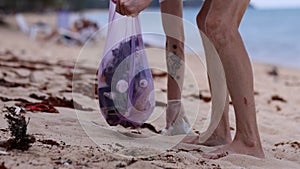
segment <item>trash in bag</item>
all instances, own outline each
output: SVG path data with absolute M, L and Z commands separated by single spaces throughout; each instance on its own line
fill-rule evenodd
M 98 71 L 98 93 L 101 112 L 109 125 L 113 126 L 120 125 L 126 128 L 137 128 L 143 125 L 153 111 L 155 106 L 154 91 L 154 85 L 145 50 L 144 44 L 142 38 L 140 24 L 138 16 L 134 17 L 130 17 L 122 16 L 115 12 L 115 5 L 111 0 L 110 5 L 108 32 L 103 56 Z

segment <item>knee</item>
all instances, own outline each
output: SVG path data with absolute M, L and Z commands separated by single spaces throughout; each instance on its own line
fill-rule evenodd
M 216 42 L 221 42 L 227 39 L 233 38 L 231 37 L 234 36 L 235 30 L 238 30 L 232 24 L 232 22 L 228 21 L 227 21 L 221 16 L 204 15 L 200 12 L 199 12 L 196 18 L 198 29 L 204 33 L 208 38 Z
M 217 43 L 227 43 L 229 41 L 234 37 L 237 32 L 238 29 L 229 21 L 227 21 L 220 16 L 208 16 L 205 21 L 204 28 L 205 26 L 205 33 L 208 37 L 208 38 Z M 219 44 L 221 45 L 223 44 Z

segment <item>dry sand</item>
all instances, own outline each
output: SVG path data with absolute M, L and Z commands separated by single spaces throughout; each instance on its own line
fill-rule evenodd
M 210 151 L 216 148 L 197 145 L 179 144 L 171 149 L 181 137 L 160 137 L 145 129 L 141 130 L 142 134 L 116 127 L 109 128 L 100 114 L 94 88 L 97 68 L 101 57 L 104 41 L 100 40 L 83 48 L 74 46 L 70 47 L 40 40 L 33 42 L 25 35 L 18 31 L 13 19 L 8 18 L 11 27 L 0 27 L 1 40 L 0 45 L 0 115 L 0 141 L 6 140 L 9 136 L 6 119 L 4 119 L 5 107 L 18 105 L 26 100 L 30 102 L 41 102 L 38 97 L 32 95 L 66 99 L 63 103 L 72 101 L 82 110 L 75 110 L 67 105 L 55 106 L 59 113 L 33 112 L 27 110 L 25 116 L 31 118 L 28 128 L 28 133 L 34 135 L 37 140 L 28 151 L 11 150 L 6 154 L 6 148 L 0 148 L 0 168 L 62 168 L 256 168 L 260 169 L 271 168 L 300 168 L 300 131 L 299 127 L 300 117 L 300 74 L 300 70 L 277 66 L 277 76 L 272 75 L 273 65 L 254 63 L 255 87 L 255 96 L 257 107 L 257 116 L 262 142 L 267 159 L 259 159 L 244 155 L 232 155 L 216 160 L 209 160 L 201 157 L 201 153 Z M 185 108 L 189 118 L 194 125 L 192 130 L 197 131 L 202 130 L 211 104 L 207 100 L 198 98 L 200 89 L 204 95 L 209 97 L 206 74 L 198 59 L 194 57 L 188 57 L 187 61 L 191 71 L 187 70 L 183 95 Z M 156 108 L 156 113 L 150 119 L 152 124 L 159 130 L 164 126 L 164 117 L 163 113 L 166 94 L 166 77 L 155 77 L 156 97 L 162 104 Z M 148 49 L 148 56 L 151 66 L 164 69 L 164 53 L 157 49 Z M 232 106 L 230 106 L 230 118 L 233 136 L 235 132 L 235 126 Z M 168 152 L 160 152 L 166 148 L 168 148 Z M 53 23 L 53 17 L 47 17 Z M 195 81 L 192 74 L 197 77 Z M 80 53 L 80 59 L 76 61 Z

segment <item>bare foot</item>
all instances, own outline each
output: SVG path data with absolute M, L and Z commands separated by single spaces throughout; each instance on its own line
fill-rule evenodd
M 199 137 L 201 136 L 197 135 L 193 136 L 189 136 L 189 135 L 185 137 L 182 141 L 184 143 L 191 144 L 195 144 L 209 146 L 214 146 L 225 145 L 231 143 L 232 139 L 231 140 L 230 132 L 227 136 L 223 137 L 220 136 L 214 133 L 213 133 L 211 137 L 210 135 L 210 138 L 204 142 L 199 142 Z
M 226 145 L 232 142 L 232 139 L 229 131 L 225 136 L 218 135 L 215 133 L 212 134 L 208 140 L 207 140 L 203 143 L 202 144 L 202 145 L 209 146 L 213 146 Z
M 234 140 L 231 144 L 226 145 L 222 148 L 216 150 L 210 153 L 204 154 L 203 155 L 204 158 L 213 159 L 218 159 L 226 156 L 229 154 L 243 154 L 253 156 L 259 158 L 265 158 L 264 153 L 260 144 L 252 142 L 253 143 L 246 143 L 242 141 L 238 140 Z
M 168 104 L 166 112 L 167 119 L 166 117 L 167 122 L 165 130 L 164 128 L 161 133 L 164 135 L 173 135 L 188 134 L 192 134 L 192 132 L 190 129 L 190 124 L 185 114 L 185 111 L 183 106 L 181 102 L 181 100 L 168 100 Z

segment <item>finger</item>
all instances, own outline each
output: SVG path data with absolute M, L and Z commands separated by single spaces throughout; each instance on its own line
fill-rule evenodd
M 135 7 L 130 6 L 129 2 L 127 5 L 126 3 L 126 11 L 125 11 L 127 16 L 133 16 L 131 17 L 137 16 L 138 13 L 136 12 Z
M 131 8 L 132 8 L 130 0 L 124 0 L 127 2 L 124 2 L 124 12 L 127 16 L 131 16 L 132 15 L 132 11 Z
M 141 11 L 147 7 L 148 6 L 143 6 L 147 4 L 141 4 L 138 2 L 136 1 L 138 0 L 127 0 L 127 9 L 130 14 L 129 15 L 133 17 L 137 16 Z
M 123 8 L 122 3 L 123 0 L 117 0 L 117 12 L 121 15 L 125 15 Z
M 126 0 L 119 0 L 120 2 L 120 11 L 122 15 L 126 15 L 126 8 L 125 4 Z
M 139 14 L 137 13 L 131 13 L 130 16 L 135 17 Z
M 120 15 L 121 12 L 120 7 L 120 0 L 116 0 L 116 13 L 117 11 Z

